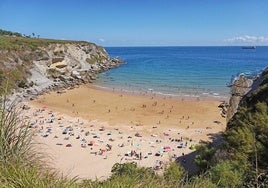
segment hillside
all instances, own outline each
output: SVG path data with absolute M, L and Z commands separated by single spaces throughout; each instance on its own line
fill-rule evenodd
M 123 62 L 118 59 L 111 59 L 105 49 L 92 43 L 81 41 L 70 41 L 45 39 L 29 38 L 14 36 L 0 36 L 0 82 L 1 86 L 8 79 L 10 87 L 17 90 L 20 88 L 27 89 L 28 94 L 31 93 L 37 93 L 45 88 L 52 87 L 68 87 L 75 84 L 91 82 L 96 77 L 96 73 L 118 66 Z
M 240 96 L 241 98 L 236 112 L 228 122 L 226 130 L 223 134 L 224 142 L 221 149 L 217 151 L 211 159 L 212 165 L 214 160 L 215 166 L 211 167 L 210 173 L 217 173 L 215 180 L 226 182 L 220 185 L 231 185 L 231 181 L 236 187 L 246 186 L 244 187 L 267 187 L 268 183 L 268 108 L 268 67 L 253 81 L 251 88 L 244 96 Z M 243 83 L 246 83 L 245 78 L 242 77 Z
M 252 90 L 248 92 L 248 94 L 244 96 L 240 102 L 239 107 L 236 114 L 231 118 L 227 125 L 227 129 L 225 133 L 225 136 L 228 150 L 232 153 L 234 158 L 241 159 L 250 163 L 252 166 L 260 168 L 260 170 L 267 170 L 268 166 L 268 105 L 268 67 L 260 76 L 255 82 L 256 84 Z

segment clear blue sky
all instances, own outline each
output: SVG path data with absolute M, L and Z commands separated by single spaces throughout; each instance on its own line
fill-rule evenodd
M 93 42 L 103 46 L 119 46 L 180 45 L 268 45 L 268 0 L 108 0 L 0 0 L 0 28 L 13 31 L 17 31 L 24 34 L 32 34 L 33 32 L 43 38 L 71 39 L 76 40 L 85 40 Z

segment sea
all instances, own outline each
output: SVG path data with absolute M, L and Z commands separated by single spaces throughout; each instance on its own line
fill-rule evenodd
M 98 87 L 111 90 L 118 90 L 126 92 L 135 93 L 150 92 L 158 95 L 185 98 L 208 99 L 227 99 L 230 95 L 230 83 L 240 74 L 244 74 L 248 76 L 256 75 L 265 69 L 268 65 L 268 47 L 262 46 L 257 46 L 256 49 L 243 49 L 239 46 L 228 47 L 223 47 L 107 47 L 105 48 L 111 57 L 118 57 L 126 63 L 116 68 L 99 74 L 97 80 L 93 83 Z

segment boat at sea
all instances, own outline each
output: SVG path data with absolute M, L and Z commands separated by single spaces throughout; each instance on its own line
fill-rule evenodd
M 256 46 L 242 46 L 242 49 L 256 49 Z

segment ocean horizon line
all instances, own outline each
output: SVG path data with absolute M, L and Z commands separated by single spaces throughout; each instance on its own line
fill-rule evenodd
M 130 46 L 132 45 L 128 46 L 123 46 L 125 45 L 121 46 L 120 45 L 116 46 L 102 46 L 105 48 L 118 48 L 116 47 L 125 48 L 123 47 L 130 48 L 134 48 L 139 47 L 137 48 L 148 47 L 157 47 L 155 48 L 160 47 L 242 47 L 247 46 L 264 47 L 268 47 L 268 45 L 252 45 L 247 44 L 243 45 L 146 45 Z M 99 43 L 98 45 L 100 45 Z

